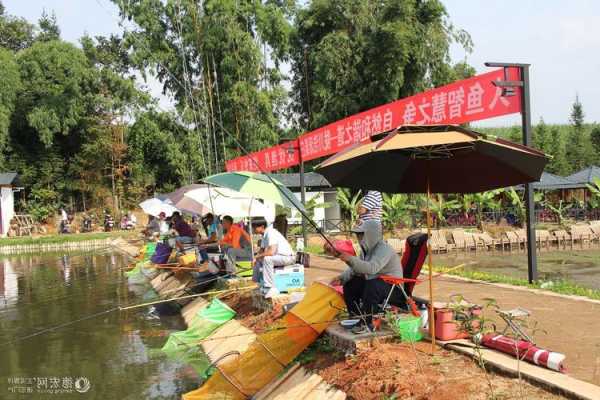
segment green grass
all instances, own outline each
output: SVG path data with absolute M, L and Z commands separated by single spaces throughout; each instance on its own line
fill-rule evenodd
M 566 280 L 557 280 L 550 282 L 539 281 L 531 284 L 525 279 L 517 278 L 504 275 L 490 273 L 486 272 L 470 270 L 455 270 L 447 272 L 449 268 L 441 267 L 434 267 L 434 271 L 451 275 L 477 280 L 494 283 L 499 283 L 544 290 L 561 294 L 581 296 L 596 300 L 600 300 L 600 290 L 587 288 Z
M 325 253 L 322 245 L 309 244 L 305 247 L 304 251 L 307 253 L 309 253 L 319 255 L 324 255 Z
M 94 240 L 100 240 L 115 237 L 129 237 L 134 236 L 138 233 L 130 231 L 116 231 L 112 232 L 85 233 L 73 234 L 58 234 L 35 237 L 16 237 L 0 239 L 0 246 L 32 245 L 41 244 L 58 244 L 72 242 L 78 242 Z

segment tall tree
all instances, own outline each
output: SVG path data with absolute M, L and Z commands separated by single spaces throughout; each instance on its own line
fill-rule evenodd
M 566 155 L 570 165 L 570 172 L 578 171 L 588 165 L 585 131 L 584 126 L 584 116 L 583 107 L 577 95 L 572 107 L 570 118 L 571 127 L 569 137 L 566 147 Z
M 591 160 L 596 164 L 600 164 L 600 126 L 597 125 L 591 130 L 590 135 L 590 140 L 591 140 L 595 156 L 595 160 Z
M 534 134 L 533 137 L 534 146 L 540 150 L 547 152 L 549 146 L 548 139 L 548 129 L 542 117 L 539 122 L 535 127 L 533 131 Z
M 567 162 L 565 146 L 565 140 L 558 127 L 552 127 L 549 132 L 548 145 L 548 151 L 552 157 L 547 168 L 549 172 L 560 175 L 567 175 L 570 171 L 569 163 Z
M 7 15 L 5 12 L 5 8 L 0 0 L 0 46 L 13 51 L 18 51 L 28 47 L 33 43 L 34 37 L 34 26 L 23 18 Z
M 298 118 L 297 125 L 303 129 L 317 127 L 365 109 L 411 95 L 417 92 L 455 80 L 459 74 L 472 73 L 463 63 L 455 69 L 450 63 L 449 47 L 452 42 L 457 42 L 468 50 L 472 47 L 470 37 L 463 31 L 455 29 L 449 21 L 445 8 L 439 0 L 424 1 L 414 0 L 399 1 L 395 0 L 314 0 L 298 11 L 293 41 L 292 58 L 293 109 Z
M 190 0 L 168 0 L 164 2 L 145 0 L 112 0 L 119 6 L 122 16 L 137 24 L 137 29 L 125 33 L 125 40 L 131 51 L 131 59 L 142 71 L 155 70 L 158 78 L 163 84 L 164 91 L 173 94 L 178 104 L 178 110 L 187 123 L 194 127 L 199 140 L 199 151 L 204 157 L 204 168 L 196 174 L 220 170 L 225 159 L 239 154 L 238 140 L 247 149 L 254 150 L 278 142 L 279 112 L 285 100 L 278 65 L 286 57 L 289 40 L 291 9 L 292 1 L 254 1 L 208 0 L 200 3 Z M 234 139 L 225 132 L 235 135 Z
M 4 153 L 8 143 L 10 123 L 15 106 L 16 97 L 21 86 L 19 68 L 14 56 L 13 52 L 0 48 L 0 166 L 4 161 Z
M 40 31 L 35 40 L 45 41 L 60 40 L 60 29 L 58 25 L 55 13 L 53 11 L 50 15 L 44 10 L 38 22 L 39 29 Z

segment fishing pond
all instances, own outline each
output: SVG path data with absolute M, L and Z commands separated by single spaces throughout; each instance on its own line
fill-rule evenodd
M 43 253 L 20 255 L 0 256 L 0 399 L 38 398 L 49 399 L 92 398 L 119 399 L 171 399 L 197 387 L 199 379 L 190 367 L 169 359 L 160 351 L 169 333 L 186 328 L 180 315 L 159 317 L 149 306 L 120 312 L 115 308 L 120 305 L 133 304 L 154 299 L 156 295 L 145 281 L 132 285 L 123 274 L 127 258 L 112 251 L 70 253 Z

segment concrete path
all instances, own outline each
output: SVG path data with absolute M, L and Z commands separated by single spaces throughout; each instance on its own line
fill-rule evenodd
M 535 337 L 537 344 L 548 349 L 566 354 L 566 364 L 569 375 L 600 386 L 600 301 L 584 300 L 575 297 L 571 298 L 537 290 L 462 280 L 448 277 L 436 278 L 434 289 L 435 301 L 448 301 L 450 295 L 459 294 L 472 302 L 483 304 L 485 298 L 492 298 L 496 300 L 501 309 L 510 309 L 520 306 L 532 312 L 531 321 L 537 321 L 539 331 Z M 307 285 L 318 279 L 330 279 L 341 272 L 346 266 L 336 259 L 311 255 L 311 268 L 307 269 L 305 279 Z M 427 285 L 418 285 L 415 291 L 416 296 L 427 297 Z

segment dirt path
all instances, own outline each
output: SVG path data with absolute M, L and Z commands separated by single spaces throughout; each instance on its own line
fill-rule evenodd
M 566 365 L 571 376 L 600 386 L 600 303 L 584 301 L 524 290 L 507 288 L 492 284 L 470 282 L 444 277 L 436 279 L 435 287 L 435 301 L 447 301 L 450 295 L 458 294 L 475 303 L 484 303 L 483 298 L 494 298 L 502 309 L 510 309 L 520 306 L 532 311 L 532 319 L 538 323 L 538 329 L 545 332 L 536 333 L 536 341 L 540 346 L 566 354 Z M 316 280 L 323 279 L 330 279 L 346 267 L 339 260 L 311 255 L 311 268 L 306 270 L 307 285 Z M 427 297 L 426 285 L 419 285 L 415 291 L 415 296 Z

